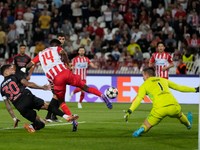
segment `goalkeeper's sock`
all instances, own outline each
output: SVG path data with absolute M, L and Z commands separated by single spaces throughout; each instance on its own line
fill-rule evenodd
M 191 125 L 187 117 L 182 113 L 180 117 L 179 118 L 180 122 L 186 126 L 187 128 L 191 126 Z
M 66 104 L 67 103 L 63 102 L 60 104 L 60 106 L 63 112 L 67 115 L 71 116 L 72 114 L 69 108 Z

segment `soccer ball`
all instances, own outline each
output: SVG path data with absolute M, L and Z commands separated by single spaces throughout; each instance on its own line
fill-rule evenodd
M 110 87 L 106 90 L 106 94 L 108 98 L 113 99 L 117 97 L 118 93 L 118 89 L 114 87 Z

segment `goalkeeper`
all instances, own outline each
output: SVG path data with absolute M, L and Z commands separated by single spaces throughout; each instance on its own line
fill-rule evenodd
M 173 82 L 163 78 L 157 77 L 155 77 L 155 71 L 153 68 L 149 67 L 143 70 L 143 78 L 145 82 L 140 86 L 139 91 L 135 99 L 132 103 L 130 108 L 126 111 L 126 113 L 124 117 L 127 122 L 129 118 L 131 113 L 135 111 L 135 110 L 140 104 L 142 100 L 147 93 L 150 98 L 151 98 L 153 106 L 149 114 L 139 129 L 134 132 L 133 133 L 133 137 L 137 137 L 146 132 L 151 128 L 156 125 L 164 118 L 167 116 L 174 118 L 176 118 L 189 129 L 191 129 L 192 125 L 192 113 L 188 112 L 187 118 L 181 110 L 181 107 L 178 102 L 175 98 L 170 91 L 170 88 L 178 91 L 185 92 L 199 92 L 199 87 L 195 88 L 179 85 Z

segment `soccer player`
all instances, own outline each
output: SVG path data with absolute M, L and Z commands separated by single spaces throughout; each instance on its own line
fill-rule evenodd
M 26 49 L 26 45 L 22 44 L 19 46 L 19 53 L 14 56 L 13 59 L 13 63 L 16 69 L 16 72 L 18 72 L 22 69 L 21 68 L 27 67 L 26 66 L 31 60 L 31 58 L 26 54 L 25 53 Z M 34 69 L 34 65 L 29 71 L 30 72 L 26 72 L 27 77 L 25 78 L 28 80 L 30 80 L 30 76 L 32 73 Z
M 141 134 L 146 132 L 153 127 L 159 123 L 163 119 L 167 116 L 174 118 L 176 118 L 189 129 L 191 129 L 192 125 L 192 114 L 193 113 L 189 112 L 187 117 L 185 116 L 181 110 L 181 106 L 180 106 L 175 98 L 170 91 L 170 88 L 178 91 L 185 92 L 199 92 L 199 87 L 195 88 L 179 85 L 169 80 L 159 77 L 155 77 L 155 72 L 154 68 L 150 67 L 143 69 L 143 77 L 145 82 L 140 86 L 139 91 L 135 99 L 132 103 L 130 107 L 126 112 L 125 116 L 124 117 L 127 122 L 129 118 L 131 113 L 135 111 L 146 94 L 148 94 L 152 100 L 153 106 L 150 113 L 144 121 L 144 122 L 139 129 L 134 132 L 133 131 L 133 136 L 136 137 L 140 136 Z
M 99 68 L 93 63 L 92 63 L 88 57 L 84 56 L 85 54 L 85 49 L 84 47 L 80 47 L 78 50 L 79 55 L 74 58 L 73 58 L 72 62 L 72 66 L 74 74 L 80 75 L 81 76 L 81 80 L 86 84 L 86 80 L 87 70 L 90 65 L 93 68 Z M 78 104 L 78 108 L 82 108 L 82 104 L 81 104 L 84 98 L 85 94 L 85 92 L 81 89 L 77 87 L 74 91 L 73 90 L 70 96 L 72 97 L 75 94 L 81 91 L 80 99 L 79 100 Z
M 165 78 L 168 79 L 169 77 L 169 69 L 173 67 L 174 67 L 174 62 L 173 64 L 172 56 L 168 53 L 164 51 L 165 49 L 164 43 L 162 42 L 158 42 L 157 45 L 157 52 L 153 53 L 149 61 L 149 67 L 155 67 L 156 72 L 156 76 L 159 77 Z
M 24 77 L 24 73 L 20 72 L 17 73 L 12 65 L 8 64 L 1 66 L 1 75 L 5 76 L 4 77 L 4 79 L 1 85 L 1 94 L 6 105 L 6 107 L 9 113 L 15 122 L 15 127 L 17 126 L 16 124 L 19 120 L 15 117 L 14 113 L 10 105 L 10 101 L 20 113 L 23 117 L 33 123 L 31 124 L 25 124 L 24 127 L 27 131 L 32 133 L 43 128 L 44 128 L 45 124 L 42 119 L 38 116 L 35 110 L 36 109 L 38 110 L 43 109 L 51 111 L 60 116 L 64 118 L 69 122 L 70 122 L 78 118 L 75 116 L 70 116 L 66 115 L 60 110 L 56 108 L 52 105 L 49 105 L 46 103 L 41 99 L 32 94 L 32 92 L 28 89 L 26 87 L 38 89 L 48 90 L 49 86 L 48 85 L 40 86 L 35 84 L 35 83 L 27 81 Z
M 50 43 L 51 47 L 47 48 L 39 53 L 27 66 L 27 68 L 29 68 L 35 64 L 39 63 L 40 62 L 44 72 L 48 79 L 48 80 L 52 82 L 54 87 L 53 86 L 54 93 L 59 100 L 60 102 L 60 106 L 63 111 L 65 114 L 69 113 L 69 109 L 66 104 L 64 99 L 65 97 L 66 85 L 70 85 L 78 87 L 85 91 L 96 95 L 102 98 L 106 104 L 109 109 L 112 109 L 112 104 L 105 95 L 95 88 L 91 87 L 89 87 L 84 83 L 81 80 L 80 76 L 73 74 L 71 70 L 70 69 L 66 67 L 65 62 L 67 55 L 64 50 L 61 46 L 61 42 L 57 39 L 53 39 Z

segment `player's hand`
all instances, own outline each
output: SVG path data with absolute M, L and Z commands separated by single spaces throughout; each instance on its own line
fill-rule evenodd
M 199 86 L 194 89 L 196 89 L 196 93 L 199 92 Z
M 130 109 L 126 110 L 125 113 L 124 118 L 127 123 L 129 119 L 132 112 Z
M 47 85 L 43 85 L 43 90 L 51 90 L 51 85 L 49 84 L 45 84 Z
M 14 121 L 14 128 L 18 127 L 18 123 L 21 121 L 19 119 L 15 118 Z

